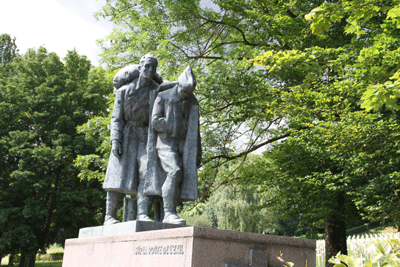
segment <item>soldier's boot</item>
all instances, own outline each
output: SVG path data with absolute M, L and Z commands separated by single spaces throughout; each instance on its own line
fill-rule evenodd
M 118 194 L 120 193 L 109 191 L 107 191 L 106 210 L 106 214 L 105 218 L 104 225 L 109 225 L 119 223 L 119 221 L 116 216 L 117 212 L 118 200 Z
M 176 211 L 177 201 L 175 197 L 171 195 L 167 195 L 163 197 L 164 213 L 164 218 L 162 222 L 165 223 L 182 225 L 186 225 L 186 220 L 179 218 L 179 217 L 176 213 Z
M 150 221 L 154 222 L 154 220 L 153 220 L 148 216 L 151 202 L 150 199 L 150 197 L 142 193 L 139 193 L 138 191 L 137 202 L 137 212 L 138 212 L 137 216 L 137 220 L 142 221 Z

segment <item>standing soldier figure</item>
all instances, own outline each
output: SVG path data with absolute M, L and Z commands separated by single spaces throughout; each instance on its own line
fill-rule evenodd
M 153 104 L 159 88 L 159 84 L 154 81 L 158 61 L 154 56 L 147 54 L 141 58 L 139 68 L 139 77 L 118 89 L 116 93 L 114 108 L 111 121 L 111 136 L 112 152 L 110 156 L 109 162 L 103 187 L 107 192 L 106 213 L 104 225 L 119 223 L 116 216 L 118 205 L 126 194 L 134 196 L 137 191 L 137 220 L 152 221 L 149 216 L 150 197 L 144 194 L 144 177 L 146 172 L 147 160 L 147 143 L 149 127 L 148 128 Z
M 149 152 L 149 158 L 154 159 L 148 162 L 149 166 L 146 176 L 145 193 L 151 195 L 162 196 L 164 211 L 164 216 L 163 223 L 182 224 L 186 224 L 185 220 L 178 217 L 176 213 L 176 208 L 179 201 L 188 200 L 196 200 L 198 196 L 197 182 L 197 168 L 201 162 L 201 148 L 199 126 L 199 107 L 198 102 L 193 93 L 196 83 L 194 75 L 190 66 L 188 66 L 178 79 L 178 84 L 171 89 L 159 93 L 155 101 L 151 118 L 150 133 L 154 137 L 149 139 L 149 147 L 157 148 Z M 163 170 L 166 174 L 166 178 L 157 174 L 156 167 L 161 164 Z

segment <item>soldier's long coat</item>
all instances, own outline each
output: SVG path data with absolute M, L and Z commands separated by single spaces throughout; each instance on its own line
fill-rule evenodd
M 198 197 L 198 184 L 197 165 L 201 160 L 201 146 L 199 126 L 199 106 L 197 100 L 192 93 L 188 100 L 190 104 L 187 132 L 182 156 L 183 166 L 183 177 L 180 186 L 180 198 L 182 201 L 191 200 L 196 200 Z M 165 174 L 160 175 L 163 171 L 158 157 L 156 148 L 157 138 L 157 132 L 155 131 L 150 123 L 149 128 L 148 151 L 148 166 L 145 178 L 145 186 L 144 190 L 145 194 L 162 196 L 162 192 L 161 190 L 166 177 Z M 156 101 L 161 99 L 165 100 L 174 98 L 176 93 L 176 87 L 175 87 L 158 94 Z M 164 105 L 165 113 L 169 113 L 172 108 L 170 105 L 172 101 L 163 101 Z M 176 122 L 171 122 L 170 128 L 176 129 L 175 124 L 179 124 Z
M 147 120 L 148 125 L 153 106 L 159 87 L 157 83 L 153 81 L 150 87 L 149 95 L 145 96 L 135 95 L 133 89 L 137 87 L 138 79 L 135 79 L 134 81 L 120 88 L 116 93 L 114 108 L 111 121 L 111 140 L 118 140 L 122 145 L 122 158 L 118 158 L 111 152 L 103 188 L 108 191 L 113 191 L 133 195 L 137 190 L 139 181 L 138 172 L 138 164 L 136 159 L 138 151 L 138 140 L 146 140 L 152 136 L 149 133 L 150 128 L 139 130 L 135 127 L 134 123 L 129 123 L 133 119 L 137 119 L 137 116 L 141 116 L 139 120 Z M 146 110 L 148 114 L 138 114 L 137 109 Z M 142 162 L 142 164 L 147 164 L 147 162 Z

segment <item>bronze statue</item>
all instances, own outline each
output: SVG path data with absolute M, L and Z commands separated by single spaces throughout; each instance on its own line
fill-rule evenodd
M 111 134 L 112 152 L 110 157 L 103 187 L 107 192 L 106 215 L 104 224 L 113 224 L 119 222 L 116 217 L 117 208 L 119 203 L 125 195 L 135 195 L 137 191 L 137 220 L 153 221 L 148 216 L 151 201 L 150 197 L 144 194 L 143 189 L 147 163 L 147 140 L 149 128 L 150 114 L 160 84 L 153 80 L 156 76 L 156 70 L 158 62 L 154 56 L 147 54 L 141 58 L 138 70 L 139 77 L 119 88 L 116 92 L 114 107 L 111 120 Z
M 164 223 L 181 224 L 186 224 L 185 220 L 179 218 L 176 213 L 176 207 L 179 201 L 190 200 L 196 200 L 198 196 L 197 187 L 197 168 L 201 162 L 201 148 L 199 126 L 199 103 L 193 94 L 196 84 L 195 76 L 189 65 L 180 77 L 177 83 L 163 83 L 162 79 L 156 72 L 158 62 L 154 56 L 148 54 L 141 58 L 139 66 L 133 65 L 127 67 L 118 72 L 114 79 L 115 102 L 111 120 L 111 138 L 112 150 L 103 187 L 107 192 L 105 225 L 119 222 L 116 215 L 119 204 L 125 196 L 125 206 L 124 221 L 138 219 L 136 220 L 153 221 L 149 216 L 149 209 L 152 201 L 156 199 L 155 219 L 160 220 Z M 137 215 L 131 215 L 136 206 L 133 200 L 137 194 Z M 162 208 L 158 210 L 161 201 Z
M 151 119 L 151 130 L 155 131 L 157 137 L 149 140 L 149 146 L 155 146 L 158 159 L 167 177 L 160 177 L 155 171 L 151 172 L 156 168 L 148 168 L 148 173 L 146 174 L 145 193 L 149 195 L 155 195 L 162 196 L 163 201 L 164 215 L 163 223 L 186 224 L 185 220 L 178 217 L 176 213 L 176 206 L 180 200 L 194 200 L 198 198 L 197 181 L 197 168 L 201 162 L 201 147 L 199 127 L 199 107 L 198 102 L 193 93 L 196 85 L 195 77 L 190 66 L 188 66 L 178 79 L 178 84 L 171 89 L 159 93 L 156 98 L 153 108 Z M 158 162 L 150 162 L 149 160 L 148 164 L 158 166 Z

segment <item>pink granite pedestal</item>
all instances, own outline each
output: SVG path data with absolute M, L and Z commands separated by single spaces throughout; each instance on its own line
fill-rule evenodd
M 120 234 L 72 239 L 66 240 L 64 252 L 63 267 L 128 267 L 132 266 L 149 267 L 234 267 L 251 266 L 255 267 L 278 266 L 284 266 L 277 258 L 282 250 L 285 260 L 295 263 L 295 266 L 305 266 L 314 267 L 316 258 L 315 252 L 316 242 L 312 240 L 222 230 L 198 227 L 184 227 L 179 228 Z

